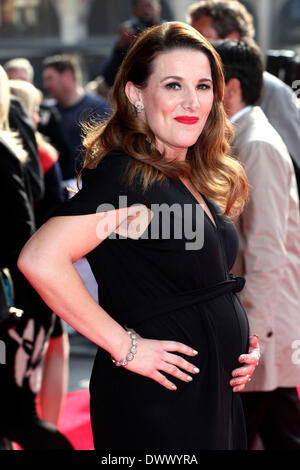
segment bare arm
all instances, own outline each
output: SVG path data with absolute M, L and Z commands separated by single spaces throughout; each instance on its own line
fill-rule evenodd
M 30 239 L 21 252 L 18 262 L 18 267 L 52 310 L 79 332 L 114 355 L 119 353 L 128 347 L 128 336 L 122 327 L 115 322 L 98 304 L 88 292 L 73 263 L 92 250 L 103 240 L 99 239 L 97 233 L 99 218 L 96 214 L 90 215 L 52 218 Z M 111 225 L 113 230 L 118 223 L 114 211 L 106 212 L 106 223 Z M 125 209 L 121 209 L 121 219 L 126 217 Z
M 91 296 L 73 265 L 73 263 L 91 251 L 125 221 L 130 214 L 126 208 L 107 212 L 100 218 L 97 214 L 63 217 L 56 217 L 49 220 L 29 241 L 22 250 L 18 262 L 18 267 L 52 310 L 80 333 L 107 351 L 117 360 L 123 359 L 129 351 L 131 341 L 125 329 L 112 318 Z M 191 381 L 190 376 L 180 370 L 179 366 L 190 373 L 196 373 L 194 366 L 179 356 L 168 352 L 179 352 L 191 356 L 196 355 L 192 348 L 174 341 L 158 341 L 139 338 L 138 351 L 133 361 L 129 362 L 127 368 L 132 371 L 149 377 L 169 389 L 174 389 L 174 385 L 159 371 L 164 371 L 184 381 Z

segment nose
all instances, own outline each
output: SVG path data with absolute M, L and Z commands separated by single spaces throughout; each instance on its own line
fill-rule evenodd
M 187 110 L 194 111 L 198 109 L 199 107 L 199 99 L 197 91 L 193 89 L 193 90 L 188 89 L 185 92 L 182 104 L 183 108 Z

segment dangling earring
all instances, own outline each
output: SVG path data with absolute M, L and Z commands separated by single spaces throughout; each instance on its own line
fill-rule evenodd
M 143 105 L 139 104 L 135 106 L 136 110 L 137 113 L 141 113 L 144 108 L 143 109 Z

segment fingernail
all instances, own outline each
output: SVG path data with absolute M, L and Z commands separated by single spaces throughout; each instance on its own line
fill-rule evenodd
M 193 349 L 193 354 L 198 354 L 198 351 L 194 350 Z
M 244 354 L 243 356 L 242 354 L 239 358 L 239 360 L 244 360 L 245 358 Z
M 177 387 L 174 385 L 172 385 L 172 388 L 173 390 L 177 390 Z
M 200 371 L 200 369 L 196 367 L 193 368 L 195 369 L 193 369 L 195 373 L 199 373 Z
M 190 381 L 192 381 L 193 380 L 191 376 L 187 376 L 187 380 Z

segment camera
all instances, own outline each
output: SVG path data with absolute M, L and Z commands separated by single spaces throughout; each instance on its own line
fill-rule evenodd
M 267 57 L 266 70 L 272 74 L 276 76 L 288 85 L 292 87 L 292 85 L 295 81 L 300 79 L 300 56 L 296 54 L 296 52 L 292 50 L 268 50 Z

